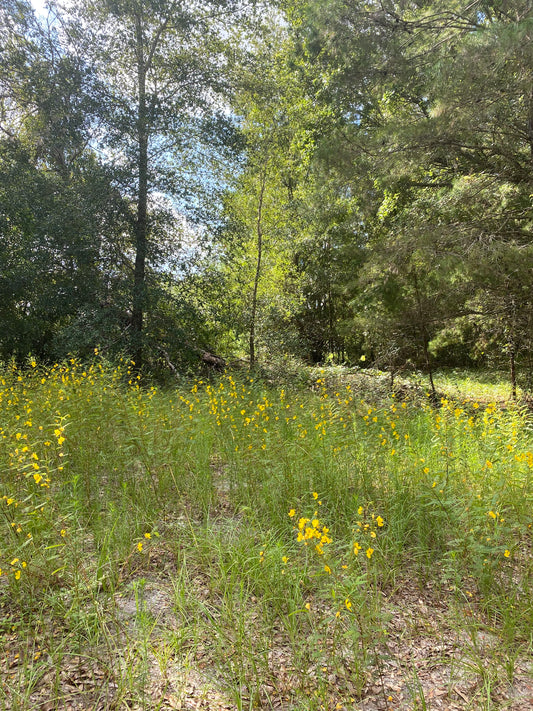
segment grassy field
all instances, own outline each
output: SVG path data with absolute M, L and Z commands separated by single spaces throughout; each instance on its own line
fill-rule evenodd
M 533 702 L 532 655 L 533 418 L 524 406 L 491 402 L 487 387 L 438 382 L 439 391 L 454 393 L 432 408 L 423 390 L 405 385 L 394 395 L 387 394 L 386 379 L 371 373 L 314 372 L 311 387 L 283 388 L 234 373 L 162 390 L 141 381 L 128 361 L 111 368 L 96 356 L 92 365 L 71 361 L 46 370 L 31 362 L 23 371 L 7 367 L 0 372 L 0 510 L 0 709 L 284 709 L 288 711 L 412 709 L 530 709 Z

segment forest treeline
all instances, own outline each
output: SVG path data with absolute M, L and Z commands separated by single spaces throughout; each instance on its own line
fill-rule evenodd
M 271 0 L 78 0 L 74 3 L 50 3 L 47 16 L 35 14 L 27 0 L 0 0 L 0 358 L 57 360 L 73 352 L 83 357 L 98 347 L 108 354 L 127 352 L 149 370 L 190 368 L 205 351 L 254 363 L 286 352 L 311 362 L 371 363 L 383 368 L 485 365 L 507 367 L 514 384 L 517 370 L 533 375 L 533 10 L 531 0 Z

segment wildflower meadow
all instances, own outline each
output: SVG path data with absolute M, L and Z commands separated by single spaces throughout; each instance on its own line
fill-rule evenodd
M 309 387 L 282 386 L 238 372 L 162 387 L 144 381 L 128 358 L 110 365 L 96 351 L 90 363 L 74 359 L 46 368 L 31 360 L 22 368 L 7 364 L 0 370 L 0 570 L 0 708 L 7 709 L 453 709 L 525 709 L 531 698 L 532 627 L 533 419 L 526 405 L 493 402 L 481 395 L 463 399 L 443 397 L 436 407 L 420 390 L 405 388 L 383 398 L 349 377 L 332 379 L 327 370 L 314 372 Z

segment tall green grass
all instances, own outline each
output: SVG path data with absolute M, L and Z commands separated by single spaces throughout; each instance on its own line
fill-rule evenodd
M 319 373 L 312 390 L 281 388 L 231 374 L 170 390 L 144 384 L 127 360 L 113 367 L 96 358 L 90 365 L 73 360 L 45 370 L 32 362 L 24 370 L 6 366 L 0 375 L 1 449 L 1 509 L 0 594 L 5 665 L 0 695 L 4 708 L 33 708 L 44 688 L 55 708 L 64 708 L 69 693 L 110 708 L 122 703 L 154 709 L 154 676 L 177 689 L 176 675 L 207 668 L 209 681 L 238 708 L 273 708 L 280 699 L 296 708 L 316 709 L 357 702 L 383 664 L 390 611 L 383 600 L 400 595 L 403 588 L 431 589 L 471 629 L 489 628 L 499 639 L 505 661 L 497 671 L 512 678 L 516 654 L 529 653 L 533 623 L 531 584 L 533 442 L 530 412 L 515 405 L 502 409 L 492 402 L 443 400 L 437 408 L 425 401 L 392 396 L 379 402 L 351 384 Z M 167 603 L 167 614 L 146 602 L 147 582 L 159 585 Z M 75 656 L 82 678 L 91 678 L 75 692 L 64 680 Z M 119 600 L 130 597 L 131 617 L 125 619 Z

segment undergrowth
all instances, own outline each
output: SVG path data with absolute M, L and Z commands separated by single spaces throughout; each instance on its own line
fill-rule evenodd
M 1 491 L 0 594 L 3 660 L 0 704 L 9 709 L 38 708 L 44 694 L 51 710 L 79 698 L 92 708 L 163 708 L 171 661 L 185 679 L 191 669 L 208 670 L 212 684 L 238 708 L 273 708 L 279 699 L 289 708 L 354 708 L 383 673 L 392 607 L 383 600 L 401 599 L 401 588 L 431 589 L 436 598 L 447 598 L 453 625 L 466 626 L 474 638 L 480 628 L 497 637 L 501 654 L 494 673 L 512 680 L 518 654 L 530 654 L 533 607 L 530 596 L 533 480 L 533 439 L 529 412 L 514 404 L 503 409 L 493 402 L 443 399 L 437 407 L 405 390 L 378 402 L 347 382 L 316 372 L 312 390 L 270 385 L 231 373 L 173 390 L 145 385 L 130 361 L 110 366 L 96 355 L 92 364 L 71 361 L 43 369 L 32 360 L 27 368 L 5 367 L 0 375 Z M 155 580 L 165 586 L 168 614 L 162 617 L 145 596 Z M 159 669 L 159 705 L 154 703 L 153 665 Z M 129 620 L 119 601 L 129 595 L 133 611 Z M 382 678 L 383 704 L 393 699 Z M 473 643 L 471 665 L 481 660 Z

